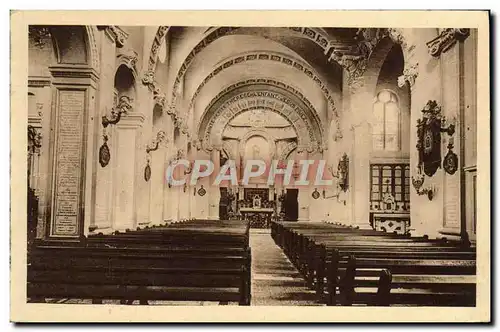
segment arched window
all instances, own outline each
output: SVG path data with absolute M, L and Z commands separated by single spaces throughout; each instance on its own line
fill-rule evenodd
M 382 90 L 377 95 L 374 103 L 373 112 L 372 134 L 373 146 L 373 150 L 378 151 L 400 151 L 400 110 L 397 95 L 391 91 L 387 90 Z

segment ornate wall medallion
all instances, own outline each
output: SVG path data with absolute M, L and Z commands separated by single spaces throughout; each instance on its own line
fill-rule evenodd
M 149 160 L 146 166 L 145 165 L 144 174 L 144 178 L 147 183 L 150 180 L 151 176 L 151 168 L 149 162 Z
M 431 101 L 430 99 L 422 111 L 423 115 L 422 119 L 417 119 L 417 148 L 419 152 L 419 166 L 422 165 L 424 172 L 427 176 L 433 176 L 437 170 L 437 169 L 441 167 L 441 119 L 440 112 L 441 114 L 441 107 L 437 105 L 436 101 Z
M 457 171 L 458 167 L 458 157 L 452 150 L 453 145 L 449 145 L 448 148 L 449 149 L 443 161 L 443 167 L 446 172 L 451 175 L 452 175 Z
M 200 196 L 204 196 L 206 194 L 206 190 L 204 189 L 203 184 L 199 190 L 198 188 L 198 195 Z
M 312 194 L 312 196 L 314 199 L 318 199 L 320 196 L 320 194 L 317 190 L 316 188 Z
M 110 160 L 110 152 L 109 148 L 107 144 L 108 139 L 107 136 L 105 136 L 103 145 L 100 147 L 99 152 L 99 162 L 102 167 L 106 167 L 108 164 Z

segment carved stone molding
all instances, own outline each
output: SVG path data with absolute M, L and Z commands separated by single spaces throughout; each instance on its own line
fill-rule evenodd
M 358 28 L 357 35 L 358 44 L 346 51 L 333 51 L 330 57 L 330 60 L 334 60 L 340 64 L 345 69 L 348 74 L 348 81 L 349 85 L 354 85 L 359 84 L 358 80 L 364 73 L 366 69 L 369 57 L 370 57 L 374 49 L 381 40 L 389 35 L 388 29 L 376 28 Z
M 157 94 L 153 97 L 155 104 L 155 105 L 159 106 L 162 110 L 163 111 L 164 111 L 166 104 L 166 96 L 163 94 Z
M 348 75 L 348 84 L 354 88 L 360 88 L 362 83 L 361 79 L 367 67 L 370 58 L 375 48 L 381 40 L 387 37 L 391 39 L 395 43 L 400 45 L 404 51 L 409 52 L 415 47 L 408 45 L 402 29 L 392 28 L 359 28 L 357 32 L 357 45 L 348 49 L 340 51 L 333 51 L 329 60 L 334 60 L 337 62 L 344 68 Z
M 324 138 L 321 122 L 317 120 L 313 121 L 304 110 L 287 97 L 275 92 L 263 91 L 247 91 L 234 96 L 215 108 L 208 109 L 202 116 L 202 121 L 198 127 L 197 134 L 205 141 L 210 141 L 211 133 L 222 131 L 230 120 L 240 113 L 253 109 L 266 109 L 278 113 L 290 122 L 300 140 L 315 142 L 316 148 Z
M 123 64 L 133 71 L 135 73 L 137 72 L 138 54 L 137 52 L 132 50 L 128 50 L 127 52 L 123 53 L 117 55 L 118 64 L 120 65 Z
M 282 149 L 279 160 L 286 160 L 288 156 L 293 150 L 297 148 L 297 143 L 295 142 L 290 142 L 286 144 Z
M 106 33 L 115 43 L 117 47 L 123 47 L 129 35 L 123 30 L 118 26 L 113 25 L 110 25 L 106 26 L 100 26 L 100 28 L 104 28 Z
M 164 41 L 164 38 L 168 31 L 169 26 L 160 26 L 158 29 L 153 41 L 148 61 L 148 65 L 147 69 L 144 73 L 142 79 L 142 83 L 147 86 L 153 92 L 158 88 L 158 84 L 155 80 L 155 72 L 159 49 Z
M 327 86 L 321 79 L 319 75 L 314 72 L 314 69 L 303 63 L 286 55 L 275 52 L 253 52 L 235 56 L 227 60 L 222 64 L 217 67 L 207 76 L 205 78 L 196 90 L 191 100 L 188 110 L 192 109 L 193 102 L 202 89 L 210 80 L 223 71 L 235 65 L 250 61 L 273 61 L 284 64 L 302 72 L 320 88 L 328 102 L 333 107 L 335 107 L 332 92 L 331 94 Z M 172 99 L 172 103 L 175 103 L 177 96 L 177 86 L 173 88 Z
M 33 40 L 34 46 L 39 48 L 42 49 L 45 47 L 47 40 L 51 38 L 51 34 L 49 28 L 45 26 L 31 26 L 31 24 L 28 28 L 28 34 L 30 39 Z
M 201 150 L 202 146 L 201 140 L 200 140 L 197 138 L 191 140 L 191 145 L 195 148 L 196 148 L 197 151 Z
M 28 125 L 28 132 L 27 130 L 28 138 L 28 148 L 29 152 L 34 153 L 39 153 L 42 145 L 42 135 L 38 128 L 33 127 L 35 126 Z
M 458 41 L 463 41 L 468 37 L 470 33 L 470 29 L 451 28 L 447 28 L 442 30 L 439 36 L 428 42 L 426 44 L 429 50 L 430 55 L 435 57 L 439 57 L 443 53 L 450 49 Z
M 404 69 L 403 74 L 404 75 L 399 76 L 398 79 L 398 87 L 403 87 L 407 81 L 411 89 L 413 86 L 418 75 L 418 63 L 413 64 L 415 65 L 411 65 Z
M 153 76 L 153 80 L 154 78 L 154 73 L 158 57 L 158 52 L 160 48 L 162 43 L 164 42 L 164 38 L 168 31 L 169 27 L 170 26 L 159 26 L 151 47 L 151 49 L 148 62 L 148 71 L 152 72 Z
M 253 79 L 249 79 L 237 82 L 228 86 L 222 90 L 214 97 L 212 99 L 205 109 L 211 108 L 222 96 L 231 92 L 244 86 L 259 84 L 268 85 L 284 89 L 300 99 L 306 105 L 311 108 L 315 108 L 314 107 L 307 97 L 301 92 L 293 87 L 281 81 L 275 79 L 263 78 L 257 78 Z M 196 93 L 190 103 L 189 109 L 192 109 L 193 104 L 196 97 Z
M 36 107 L 37 113 L 39 117 L 43 117 L 43 113 L 44 105 L 43 103 L 36 103 Z

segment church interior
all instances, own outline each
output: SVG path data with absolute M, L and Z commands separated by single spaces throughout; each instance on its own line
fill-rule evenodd
M 27 180 L 28 264 L 27 300 L 31 302 L 65 303 L 170 304 L 176 303 L 262 305 L 475 306 L 476 297 L 477 59 L 477 29 L 394 28 L 131 26 L 29 26 L 28 104 L 28 176 Z M 165 169 L 181 160 L 188 160 L 190 166 L 174 174 L 181 177 L 192 173 L 194 160 L 211 160 L 216 170 L 233 161 L 238 171 L 237 181 L 214 186 L 209 176 L 180 186 L 171 185 Z M 268 184 L 267 177 L 256 177 L 243 184 L 241 173 L 247 160 L 276 161 L 281 169 L 292 166 L 290 183 Z M 302 183 L 300 161 L 323 162 L 325 177 L 332 179 L 332 184 Z

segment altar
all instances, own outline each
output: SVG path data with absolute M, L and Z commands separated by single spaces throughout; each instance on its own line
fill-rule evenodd
M 249 221 L 252 228 L 269 228 L 273 215 L 275 215 L 276 208 L 274 200 L 269 200 L 268 189 L 245 188 L 245 199 L 238 202 L 238 213 L 241 219 Z
M 274 212 L 274 208 L 241 208 L 240 213 L 243 219 L 250 221 L 250 227 L 255 228 L 269 228 L 272 216 Z

